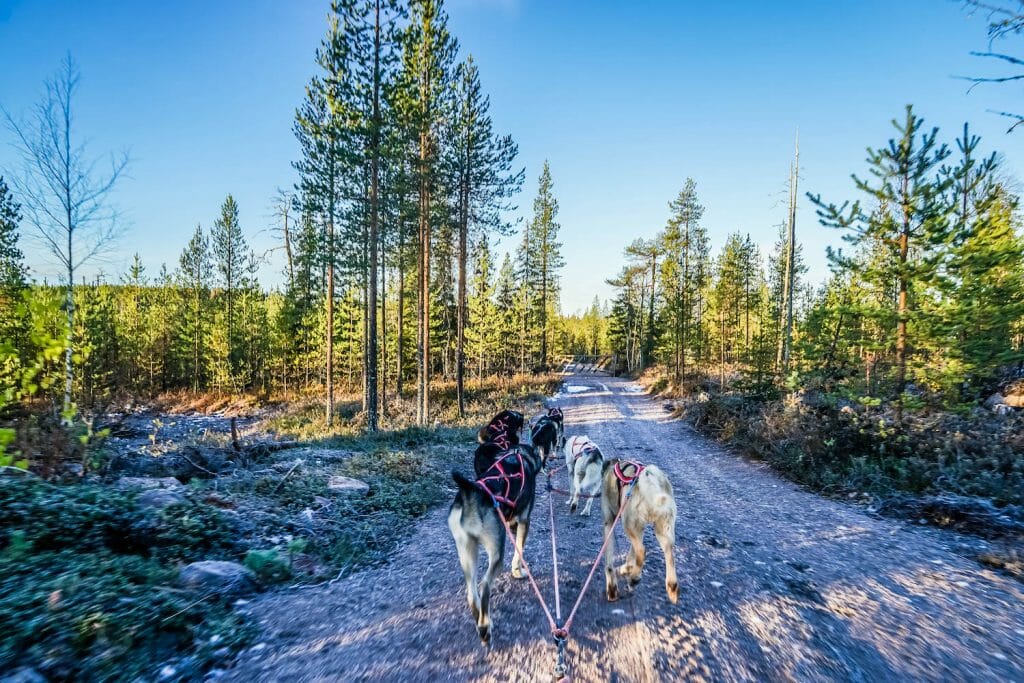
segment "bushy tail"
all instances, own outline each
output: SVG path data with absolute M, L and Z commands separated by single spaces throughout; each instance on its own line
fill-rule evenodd
M 459 472 L 455 470 L 452 470 L 451 475 L 461 492 L 467 493 L 472 491 L 475 487 L 475 482 L 467 478 Z

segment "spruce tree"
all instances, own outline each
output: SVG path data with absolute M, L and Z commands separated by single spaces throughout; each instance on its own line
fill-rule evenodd
M 19 247 L 19 224 L 21 219 L 20 206 L 14 200 L 11 192 L 1 175 L 0 178 L 0 338 L 11 344 L 12 350 L 23 360 L 27 360 L 28 347 L 26 330 L 28 322 L 22 299 L 27 286 L 28 271 L 24 264 L 24 256 Z
M 208 304 L 212 282 L 212 267 L 208 241 L 200 225 L 196 230 L 180 257 L 177 275 L 177 286 L 181 294 L 182 315 L 180 319 L 179 342 L 184 350 L 181 354 L 183 376 L 189 378 L 192 390 L 197 391 L 205 387 L 207 363 L 204 353 L 207 347 L 209 323 L 207 318 Z
M 221 215 L 214 223 L 210 238 L 211 253 L 217 276 L 217 283 L 221 286 L 220 297 L 225 324 L 224 335 L 224 351 L 226 355 L 223 359 L 226 374 L 224 378 L 238 389 L 237 384 L 242 352 L 241 343 L 236 312 L 240 290 L 244 288 L 247 264 L 250 254 L 239 224 L 238 205 L 229 193 L 221 208 Z

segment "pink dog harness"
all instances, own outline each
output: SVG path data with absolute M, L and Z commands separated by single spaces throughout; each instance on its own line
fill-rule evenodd
M 572 455 L 574 463 L 588 451 L 596 449 L 596 446 L 588 438 L 584 437 L 574 436 L 570 441 L 570 454 Z
M 613 467 L 613 471 L 618 481 L 620 487 L 630 485 L 638 478 L 645 468 L 645 466 L 635 461 L 617 461 Z M 636 470 L 632 476 L 626 475 L 623 471 L 623 467 L 627 468 L 631 466 Z
M 526 466 L 521 452 L 516 448 L 497 459 L 485 473 L 475 482 L 478 486 L 490 495 L 496 505 L 500 504 L 514 510 L 525 488 L 525 470 Z M 517 463 L 518 471 L 506 471 L 505 466 Z

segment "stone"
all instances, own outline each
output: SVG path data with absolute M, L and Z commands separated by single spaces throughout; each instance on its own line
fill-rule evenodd
M 183 488 L 183 484 L 177 479 L 173 477 L 142 477 L 126 476 L 118 479 L 115 484 L 116 488 L 121 489 L 179 489 Z
M 1000 392 L 996 392 L 987 399 L 984 404 L 986 407 L 994 409 L 997 406 L 1006 405 L 1006 399 Z
M 179 582 L 185 587 L 205 593 L 228 595 L 234 595 L 252 592 L 256 587 L 256 576 L 246 567 L 236 562 L 207 560 L 192 563 L 182 568 L 179 574 Z
M 174 490 L 155 488 L 144 491 L 138 498 L 136 502 L 137 506 L 144 509 L 153 509 L 160 510 L 175 505 L 183 504 L 188 501 L 184 495 Z
M 0 683 L 47 683 L 47 679 L 44 676 L 34 669 L 26 667 L 21 667 L 6 675 L 0 676 Z
M 339 492 L 350 492 L 367 494 L 369 490 L 369 484 L 360 480 L 340 475 L 330 476 L 327 486 L 330 491 Z

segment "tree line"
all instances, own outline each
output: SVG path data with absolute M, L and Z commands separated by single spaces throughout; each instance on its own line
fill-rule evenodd
M 519 226 L 511 219 L 526 170 L 516 167 L 517 147 L 511 136 L 495 132 L 479 70 L 471 55 L 461 60 L 441 2 L 434 0 L 338 0 L 330 5 L 326 33 L 315 53 L 316 70 L 296 111 L 293 129 L 302 154 L 293 163 L 299 182 L 273 199 L 280 245 L 285 257 L 284 285 L 268 293 L 257 284 L 262 259 L 247 246 L 236 202 L 229 194 L 210 228 L 197 227 L 175 266 L 150 273 L 138 259 L 119 282 L 77 280 L 71 249 L 107 249 L 116 217 L 99 193 L 94 218 L 103 235 L 84 235 L 82 217 L 72 211 L 53 238 L 54 254 L 73 263 L 58 288 L 30 282 L 17 243 L 21 222 L 42 238 L 55 231 L 48 212 L 37 209 L 52 200 L 44 184 L 49 159 L 56 155 L 107 191 L 129 162 L 125 156 L 111 177 L 93 178 L 82 148 L 74 147 L 70 110 L 78 76 L 70 57 L 47 90 L 65 94 L 56 110 L 22 123 L 7 115 L 23 143 L 26 182 L 1 183 L 5 208 L 0 258 L 5 272 L 3 326 L 17 319 L 52 335 L 64 334 L 66 392 L 64 403 L 93 404 L 118 390 L 151 393 L 180 388 L 202 391 L 284 390 L 325 391 L 325 420 L 334 420 L 336 391 L 361 391 L 368 429 L 375 430 L 390 397 L 415 393 L 419 423 L 430 417 L 430 383 L 438 378 L 455 381 L 460 412 L 464 408 L 467 378 L 535 371 L 570 343 L 559 309 L 560 246 L 557 202 L 550 168 L 544 163 L 531 218 Z M 42 344 L 25 337 L 7 349 L 6 388 L 18 384 L 19 368 L 30 368 Z M 521 230 L 519 245 L 498 264 L 493 248 L 496 238 Z M 47 146 L 47 139 L 69 141 L 68 155 Z M 45 374 L 54 382 L 59 370 L 48 361 Z M 51 311 L 56 307 L 66 314 L 62 324 Z
M 667 227 L 652 240 L 637 240 L 626 251 L 627 264 L 612 282 L 616 291 L 609 322 L 610 343 L 625 369 L 633 372 L 657 363 L 665 364 L 678 384 L 711 378 L 719 387 L 765 395 L 799 384 L 849 390 L 867 400 L 892 399 L 898 411 L 907 403 L 922 400 L 953 407 L 978 400 L 1024 361 L 1024 246 L 1017 197 L 995 153 L 982 154 L 980 139 L 966 126 L 950 146 L 908 106 L 902 118 L 893 121 L 895 134 L 884 146 L 869 150 L 867 177 L 854 176 L 855 199 L 836 203 L 809 193 L 822 225 L 838 229 L 849 248 L 827 251 L 832 275 L 818 288 L 805 281 L 806 265 L 797 237 L 795 203 L 799 161 L 790 176 L 790 207 L 776 243 L 767 255 L 744 233 L 731 233 L 717 255 L 712 255 L 694 182 L 689 179 L 671 205 Z

